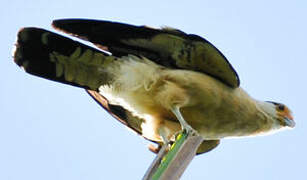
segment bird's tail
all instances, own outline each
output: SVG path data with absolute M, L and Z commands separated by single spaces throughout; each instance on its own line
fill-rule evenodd
M 73 40 L 49 31 L 37 28 L 24 28 L 19 31 L 14 58 L 15 63 L 23 68 L 27 72 L 34 75 L 59 82 L 97 91 L 100 85 L 107 84 L 111 77 L 105 68 L 116 61 L 118 59 L 103 52 Z

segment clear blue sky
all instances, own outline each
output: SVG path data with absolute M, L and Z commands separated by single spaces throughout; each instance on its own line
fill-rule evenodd
M 293 179 L 297 180 L 306 178 L 307 146 L 306 148 L 307 128 L 306 122 L 307 66 L 306 54 L 307 48 L 307 5 L 305 0 L 282 1 L 284 0 L 230 1 L 164 1 L 160 0 L 150 1 L 105 1 L 101 0 L 93 1 L 30 1 L 2 0 L 0 9 L 1 35 L 0 51 L 1 55 L 0 68 L 0 180 L 88 180 L 111 179 L 140 179 L 155 156 L 145 148 L 149 142 L 131 132 L 105 112 L 81 89 L 60 84 L 26 74 L 13 63 L 11 52 L 19 27 L 34 26 L 52 30 L 50 25 L 53 19 L 66 18 L 91 18 L 117 21 L 140 25 L 144 24 L 156 27 L 165 25 L 178 28 L 188 33 L 194 33 L 205 37 L 220 49 L 236 69 L 241 79 L 241 86 L 257 99 L 283 102 L 292 109 L 297 125 L 294 130 L 281 132 L 270 136 L 242 139 L 231 139 L 223 140 L 220 146 L 210 153 L 196 157 L 186 171 L 181 179 L 223 180 L 270 180 L 274 179 L 285 180 Z

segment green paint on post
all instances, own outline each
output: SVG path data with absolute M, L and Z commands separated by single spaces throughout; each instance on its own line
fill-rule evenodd
M 188 136 L 188 134 L 186 131 L 182 131 L 176 138 L 176 140 L 171 147 L 169 152 L 165 155 L 161 161 L 160 165 L 159 166 L 156 171 L 152 177 L 152 180 L 159 180 L 162 175 L 166 170 L 169 165 L 172 161 L 182 145 L 183 145 Z

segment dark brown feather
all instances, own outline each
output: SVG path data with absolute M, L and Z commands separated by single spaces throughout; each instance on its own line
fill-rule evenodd
M 181 69 L 186 69 L 200 72 L 208 74 L 220 80 L 226 84 L 234 88 L 238 87 L 240 83 L 239 78 L 234 69 L 223 54 L 207 40 L 199 36 L 191 34 L 187 34 L 181 31 L 167 28 L 163 29 L 155 29 L 144 26 L 137 26 L 114 22 L 82 19 L 63 19 L 53 21 L 53 27 L 59 30 L 82 39 L 87 40 L 104 49 L 108 49 L 113 55 L 119 57 L 131 54 L 139 56 L 143 56 L 159 64 L 168 68 Z

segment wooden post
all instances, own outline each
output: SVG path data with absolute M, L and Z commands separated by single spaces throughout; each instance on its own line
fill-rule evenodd
M 189 133 L 183 131 L 177 136 L 176 140 L 169 150 L 168 149 L 169 145 L 167 144 L 163 145 L 157 156 L 150 166 L 142 180 L 178 180 L 194 157 L 199 146 L 204 140 L 196 131 Z

